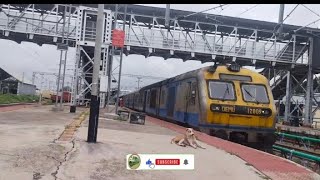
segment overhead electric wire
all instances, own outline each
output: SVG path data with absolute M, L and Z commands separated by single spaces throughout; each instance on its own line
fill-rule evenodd
M 239 16 L 251 10 L 259 5 L 260 4 L 257 4 L 247 9 L 241 13 L 236 16 Z
M 315 22 L 320 21 L 320 19 L 318 19 L 306 25 L 295 30 L 293 31 L 296 32 L 302 29 L 311 25 L 312 24 L 317 23 Z
M 286 17 L 283 21 L 284 22 L 293 12 L 299 5 L 300 4 L 297 4 Z
M 213 14 L 211 18 L 210 16 L 207 15 L 209 14 L 206 14 L 206 18 L 209 19 L 216 21 L 217 21 L 217 22 L 222 24 L 222 22 L 212 18 L 213 17 L 216 18 L 216 16 L 222 14 L 220 13 L 231 5 L 229 4 L 227 4 L 224 9 L 223 9 L 216 14 Z
M 213 7 L 214 8 L 210 8 L 199 12 L 195 12 L 188 15 L 178 17 L 177 19 L 180 20 L 178 19 L 183 19 L 190 16 L 201 13 L 212 10 L 219 8 L 223 8 L 221 7 L 228 5 L 226 4 L 221 4 L 221 5 Z
M 311 25 L 311 24 L 315 24 L 316 22 L 320 21 L 320 19 L 318 19 L 310 23 L 295 30 L 294 31 L 295 33 L 300 30 Z M 306 6 L 302 4 L 301 5 L 303 6 L 311 12 L 319 17 L 320 17 L 320 15 L 312 10 Z M 318 35 L 312 34 L 316 36 Z
M 288 12 L 288 14 L 284 20 L 282 21 L 282 25 L 283 24 L 285 20 L 289 17 L 290 17 L 290 16 L 299 5 L 298 3 L 290 12 L 289 14 Z M 276 30 L 280 25 L 278 22 L 277 25 L 274 27 L 273 32 L 277 31 Z
M 300 4 L 303 6 L 311 12 L 318 16 L 319 18 L 320 16 L 320 15 L 309 8 L 303 4 Z

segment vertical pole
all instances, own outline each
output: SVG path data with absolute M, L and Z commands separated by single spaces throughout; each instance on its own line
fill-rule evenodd
M 39 103 L 41 106 L 42 101 L 42 97 L 43 83 L 43 74 L 41 74 L 41 78 L 40 87 L 40 92 Z
M 142 78 L 141 77 L 137 77 L 138 81 L 137 80 L 138 84 L 138 90 L 140 87 L 140 82 Z
M 280 4 L 279 14 L 278 23 L 280 26 L 278 29 L 279 36 L 282 37 L 281 33 L 282 33 L 283 26 L 283 22 L 284 10 L 284 4 Z
M 32 79 L 32 84 L 35 85 L 35 80 L 36 72 L 33 72 Z
M 112 46 L 111 52 L 112 50 L 110 58 L 108 60 L 109 64 L 108 62 L 108 68 L 107 66 L 108 72 L 108 78 L 107 95 L 107 100 L 106 104 L 107 108 L 107 112 L 109 112 L 109 106 L 110 92 L 111 82 L 112 66 L 113 57 L 115 56 L 115 48 L 116 47 Z M 114 22 L 112 30 L 116 29 L 117 24 L 118 8 L 118 4 L 115 5 Z
M 313 90 L 313 80 L 312 63 L 313 45 L 313 38 L 311 38 L 309 39 L 310 43 L 309 48 L 308 67 L 308 71 L 307 82 L 306 93 L 305 110 L 305 122 L 303 123 L 312 124 L 313 117 L 312 112 L 312 106 L 313 102 L 312 102 Z
M 119 100 L 120 88 L 121 76 L 122 68 L 123 52 L 123 47 L 121 48 L 120 57 L 120 65 L 119 69 L 118 82 L 117 92 L 116 105 L 115 113 L 118 114 L 118 108 Z M 125 32 L 126 19 L 127 9 L 127 4 L 125 4 L 124 18 L 123 27 L 123 31 Z
M 64 89 L 65 76 L 67 56 L 67 52 L 69 51 L 65 50 L 64 52 L 65 54 L 64 61 L 62 81 L 62 93 L 60 101 L 60 108 L 62 111 L 62 106 L 64 98 L 64 91 L 63 87 Z M 67 31 L 66 44 L 68 46 L 69 30 L 70 23 L 71 9 L 71 5 L 69 5 L 68 16 L 69 16 L 68 21 Z M 66 14 L 66 10 L 67 6 L 65 6 L 65 12 Z M 63 29 L 63 33 L 65 32 Z M 66 18 L 66 16 L 63 17 Z
M 96 26 L 96 37 L 95 41 L 94 62 L 93 72 L 92 83 L 91 99 L 90 108 L 90 114 L 89 121 L 88 134 L 87 141 L 89 142 L 93 142 L 95 143 L 97 139 L 97 133 L 98 125 L 100 100 L 99 99 L 99 87 L 98 83 L 99 79 L 100 64 L 101 58 L 101 49 L 103 33 L 104 8 L 104 4 L 99 4 L 98 7 L 98 12 Z
M 291 103 L 291 86 L 292 88 L 291 83 L 292 80 L 291 75 L 291 70 L 288 70 L 287 75 L 286 93 L 285 111 L 285 115 L 284 119 L 285 121 L 289 121 L 290 115 L 291 113 L 290 111 L 291 107 L 290 109 Z
M 168 28 L 169 28 L 170 22 L 170 4 L 166 4 L 165 19 L 165 27 Z
M 78 71 L 79 67 L 80 59 L 80 49 L 79 45 L 76 45 L 76 54 L 74 74 L 73 85 L 73 86 L 72 103 L 70 107 L 70 113 L 74 113 L 76 112 L 77 100 L 78 91 L 79 81 Z
M 56 95 L 55 108 L 57 111 L 58 102 L 58 98 L 60 85 L 61 73 L 62 60 L 63 54 L 63 50 L 61 50 L 60 53 L 59 71 L 57 79 L 57 88 Z M 63 45 L 64 42 L 64 32 L 65 26 L 66 10 L 66 6 L 64 6 L 63 20 L 62 35 L 62 39 L 61 41 Z M 62 99 L 62 94 L 60 99 L 61 101 Z M 62 88 L 63 90 L 63 87 Z

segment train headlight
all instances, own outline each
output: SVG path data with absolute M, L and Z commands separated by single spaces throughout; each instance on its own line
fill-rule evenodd
M 261 111 L 263 115 L 271 115 L 271 110 L 267 109 L 262 109 L 262 111 Z

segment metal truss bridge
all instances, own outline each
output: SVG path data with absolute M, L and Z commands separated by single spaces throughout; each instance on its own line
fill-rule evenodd
M 320 55 L 315 49 L 320 46 L 320 42 L 317 36 L 320 32 L 318 29 L 283 24 L 281 35 L 276 31 L 279 26 L 275 23 L 202 13 L 191 16 L 192 12 L 171 9 L 169 25 L 165 24 L 165 9 L 128 4 L 125 9 L 123 5 L 105 4 L 104 17 L 102 55 L 100 63 L 100 70 L 101 81 L 106 77 L 116 73 L 112 66 L 119 65 L 120 50 L 111 45 L 112 29 L 120 29 L 125 25 L 125 43 L 124 54 L 140 54 L 146 57 L 153 56 L 159 56 L 165 59 L 172 58 L 180 58 L 184 61 L 191 60 L 197 60 L 203 62 L 213 62 L 228 63 L 234 61 L 244 66 L 253 66 L 263 69 L 262 73 L 269 79 L 276 100 L 286 96 L 286 102 L 288 106 L 295 86 L 300 86 L 307 78 L 305 120 L 310 123 L 312 119 L 313 88 L 312 81 L 314 74 L 319 73 Z M 72 105 L 77 105 L 89 99 L 91 90 L 93 69 L 97 11 L 97 5 L 93 4 L 1 4 L 0 19 L 0 38 L 12 40 L 17 42 L 26 41 L 42 44 L 54 44 L 60 46 L 76 47 L 76 56 L 73 88 Z M 102 107 L 104 105 L 106 90 L 100 87 Z M 290 117 L 290 110 L 286 109 L 286 120 Z

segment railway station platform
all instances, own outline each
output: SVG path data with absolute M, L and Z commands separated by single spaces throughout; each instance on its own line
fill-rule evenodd
M 185 132 L 185 128 L 147 115 L 145 125 L 130 124 L 128 121 L 121 121 L 106 118 L 105 110 L 101 109 L 100 114 L 97 144 L 89 144 L 85 142 L 87 137 L 88 121 L 85 121 L 83 125 L 79 129 L 75 136 L 76 142 L 78 149 L 72 163 L 64 167 L 64 176 L 78 178 L 85 177 L 98 179 L 102 178 L 123 179 L 172 179 L 176 180 L 197 179 L 248 179 L 298 180 L 315 179 L 320 179 L 319 175 L 297 164 L 285 159 L 234 143 L 210 136 L 200 132 L 196 132 L 201 144 L 207 149 L 194 149 L 190 147 L 181 147 L 169 142 L 176 135 Z M 128 171 L 125 167 L 125 156 L 132 153 L 149 154 L 195 154 L 195 169 L 190 171 Z M 84 167 L 86 163 L 93 164 L 92 168 Z M 80 174 L 71 173 L 76 171 L 81 172 Z M 99 172 L 93 176 L 92 172 Z M 101 164 L 99 166 L 93 165 L 95 164 Z
M 178 134 L 185 132 L 185 128 L 147 115 L 145 125 L 131 124 L 127 121 L 122 121 L 110 119 L 105 116 L 106 110 L 101 108 L 100 113 L 97 143 L 87 143 L 88 125 L 88 116 L 81 115 L 84 119 L 75 118 L 89 109 L 83 108 L 73 115 L 67 112 L 51 112 L 51 106 L 30 106 L 21 109 L 5 111 L 0 113 L 0 131 L 3 143 L 0 147 L 0 179 L 40 179 L 59 179 L 64 180 L 75 179 L 80 180 L 91 179 L 102 180 L 106 179 L 119 180 L 130 179 L 134 180 L 147 179 L 156 180 L 160 179 L 179 180 L 199 179 L 248 180 L 270 179 L 279 180 L 305 180 L 320 179 L 319 175 L 303 167 L 288 160 L 237 144 L 219 139 L 196 131 L 200 140 L 200 144 L 207 149 L 194 149 L 190 147 L 181 147 L 170 143 L 171 139 Z M 144 154 L 194 154 L 195 162 L 195 170 L 157 170 L 135 171 L 126 169 L 126 155 L 135 153 Z
M 313 136 L 320 137 L 320 129 L 316 129 L 307 127 L 298 127 L 290 126 L 279 124 L 277 124 L 276 127 L 279 131 L 283 131 L 284 132 L 305 135 L 309 136 Z

